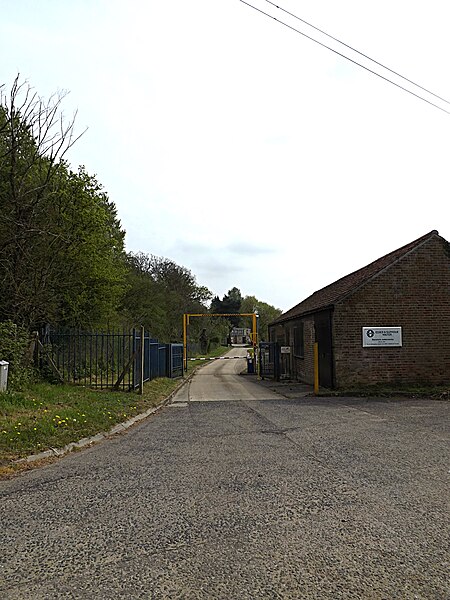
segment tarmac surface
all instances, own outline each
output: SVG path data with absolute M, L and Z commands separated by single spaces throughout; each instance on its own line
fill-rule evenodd
M 237 375 L 229 360 L 206 366 L 173 398 L 172 403 L 127 431 L 80 452 L 71 454 L 50 465 L 0 483 L 0 598 L 5 599 L 200 599 L 398 599 L 450 599 L 449 574 L 448 486 L 450 470 L 448 435 L 449 403 L 429 400 L 334 398 L 308 397 L 308 389 Z M 214 370 L 225 386 L 242 385 L 229 402 L 216 385 L 212 401 L 198 399 Z

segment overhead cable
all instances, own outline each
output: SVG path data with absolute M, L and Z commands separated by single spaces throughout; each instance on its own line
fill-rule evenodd
M 438 95 L 424 87 L 418 84 L 376 60 L 361 52 L 335 37 L 329 34 L 305 20 L 279 6 L 270 0 L 264 0 L 268 3 L 305 24 L 337 42 L 376 64 L 387 70 L 408 82 L 432 95 L 450 105 L 450 101 Z
M 421 100 L 450 115 L 450 111 L 447 110 L 431 101 L 410 90 L 375 71 L 340 52 L 321 42 L 301 31 L 279 19 L 249 3 L 244 0 L 239 0 L 239 1 L 265 16 L 274 20 L 286 27 L 301 35 L 325 48 L 369 72 L 378 77 L 397 87 Z

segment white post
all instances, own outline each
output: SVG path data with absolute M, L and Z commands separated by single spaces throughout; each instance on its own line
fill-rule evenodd
M 0 360 L 0 392 L 4 392 L 7 388 L 8 370 L 9 363 L 6 361 Z

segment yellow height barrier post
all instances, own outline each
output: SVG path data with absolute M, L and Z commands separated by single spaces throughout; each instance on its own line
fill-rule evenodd
M 189 315 L 187 314 L 183 314 L 183 362 L 185 371 L 187 371 L 188 366 L 187 362 L 187 328 L 189 321 Z
M 318 395 L 319 389 L 319 359 L 318 346 L 318 342 L 314 343 L 314 393 Z

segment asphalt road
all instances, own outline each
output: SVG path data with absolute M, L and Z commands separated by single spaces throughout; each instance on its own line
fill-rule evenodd
M 284 398 L 265 385 L 235 374 L 231 359 L 206 366 L 175 400 L 143 423 L 96 446 L 9 481 L 0 482 L 0 598 L 13 600 L 70 598 L 223 599 L 437 599 L 449 599 L 448 481 L 450 465 L 448 447 L 448 403 L 422 400 L 385 401 L 353 399 Z M 205 387 L 214 390 L 209 401 L 201 401 Z M 222 379 L 226 392 L 214 382 Z M 231 391 L 238 378 L 239 392 Z
M 222 401 L 279 399 L 279 395 L 255 383 L 253 378 L 248 379 L 239 375 L 247 370 L 247 347 L 233 347 L 224 358 L 217 359 L 212 361 L 196 373 L 189 385 L 181 391 L 175 401 L 188 401 L 192 402 L 205 401 Z

